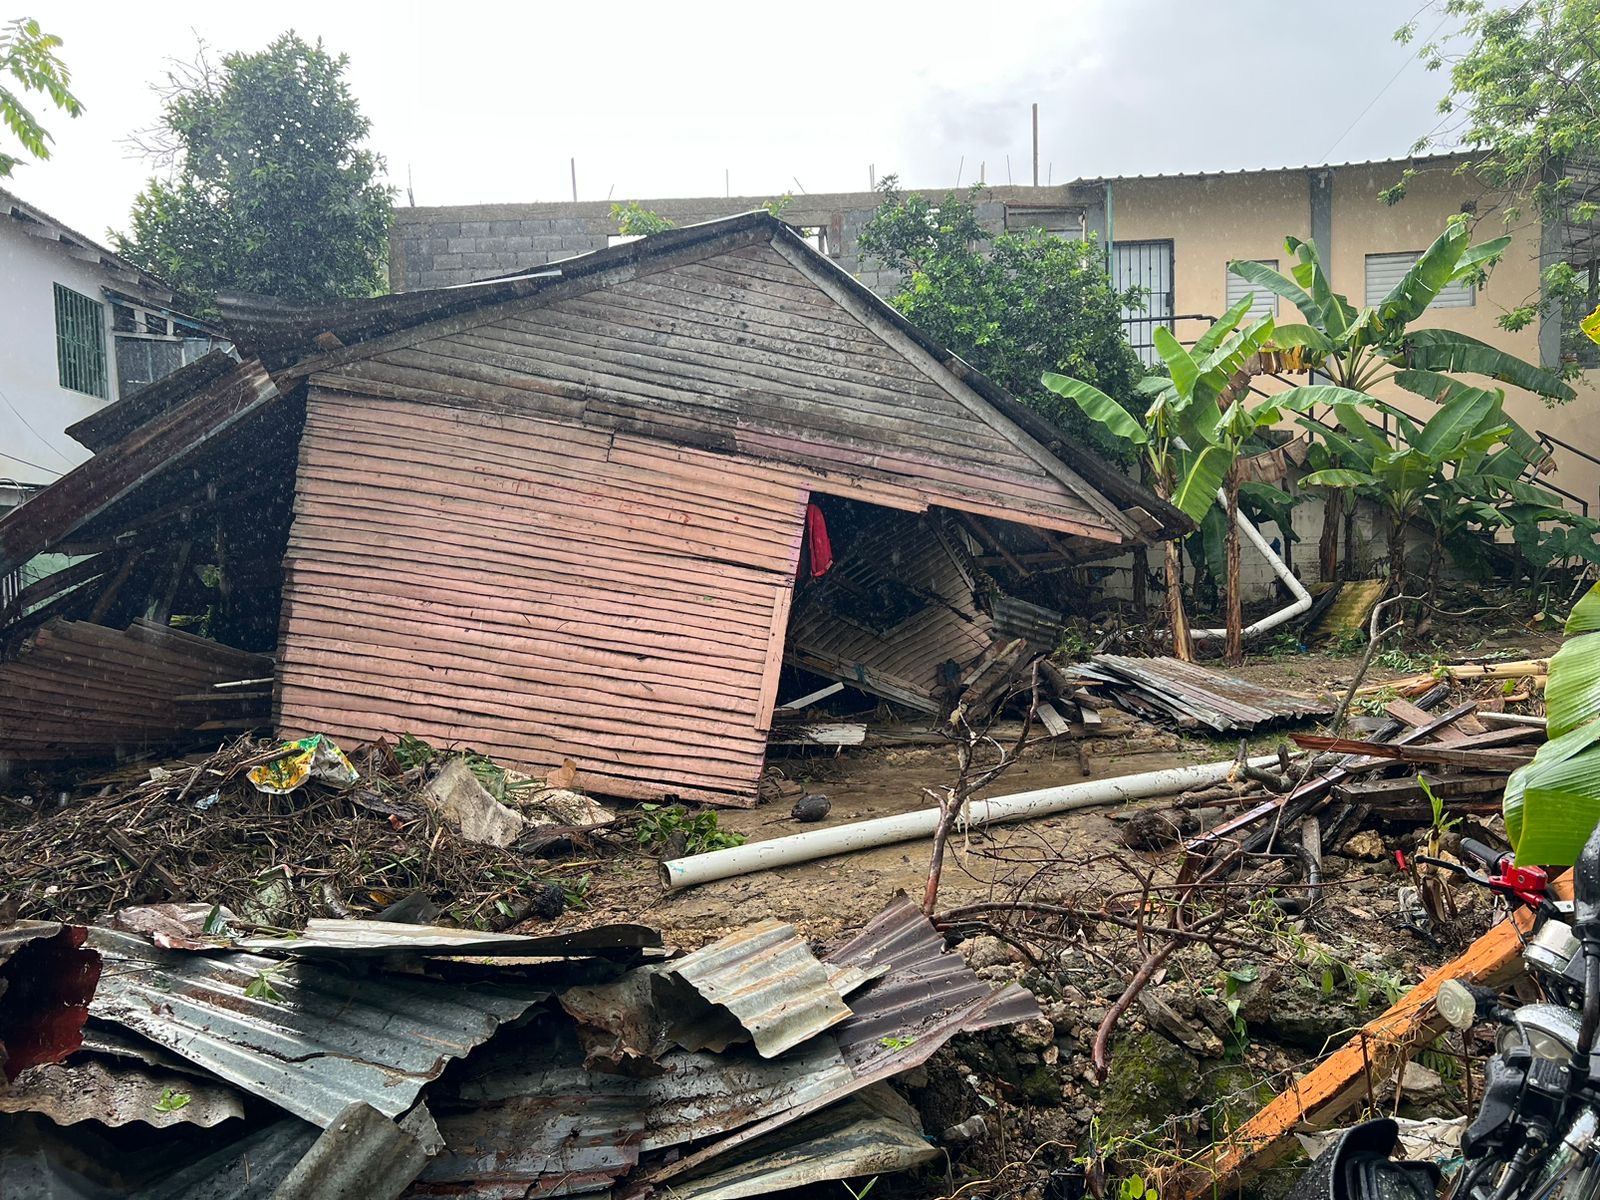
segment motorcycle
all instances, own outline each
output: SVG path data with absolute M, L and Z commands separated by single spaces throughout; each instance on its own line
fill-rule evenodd
M 1510 858 L 1470 839 L 1462 839 L 1462 854 L 1475 860 L 1484 871 L 1434 857 L 1414 859 L 1462 876 L 1534 911 L 1534 921 L 1523 951 L 1524 961 L 1547 1000 L 1508 1008 L 1494 990 L 1454 980 L 1442 984 L 1435 999 L 1441 1018 L 1462 1031 L 1487 1022 L 1497 1025 L 1495 1052 L 1486 1064 L 1483 1096 L 1461 1139 L 1462 1166 L 1448 1191 L 1452 1200 L 1593 1200 L 1600 1195 L 1600 1056 L 1594 1053 L 1600 1018 L 1600 830 L 1595 829 L 1574 868 L 1574 901 L 1552 900 L 1541 868 L 1517 868 Z M 1350 1129 L 1313 1162 L 1287 1200 L 1437 1200 L 1442 1175 L 1433 1164 L 1393 1159 L 1399 1127 L 1391 1120 L 1377 1119 Z

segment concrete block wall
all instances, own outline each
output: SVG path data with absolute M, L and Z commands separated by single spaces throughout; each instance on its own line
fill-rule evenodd
M 607 247 L 609 237 L 619 232 L 609 202 L 553 203 L 396 208 L 390 234 L 390 286 L 396 292 L 455 285 L 536 268 Z M 898 289 L 899 275 L 861 257 L 859 237 L 882 198 L 875 192 L 802 195 L 794 199 L 781 216 L 793 226 L 823 230 L 828 255 L 878 293 L 886 296 Z M 1103 209 L 1098 191 L 1063 185 L 1051 187 L 987 187 L 977 194 L 977 214 L 986 229 L 1019 228 L 1019 220 L 1073 235 L 1083 226 L 1098 231 Z M 641 206 L 683 226 L 756 210 L 772 197 L 744 197 L 640 200 Z M 937 203 L 947 189 L 925 189 L 923 193 Z

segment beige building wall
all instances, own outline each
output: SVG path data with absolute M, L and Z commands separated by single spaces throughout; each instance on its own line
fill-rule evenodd
M 1420 325 L 1461 331 L 1536 363 L 1540 361 L 1539 322 L 1513 334 L 1499 327 L 1499 316 L 1539 295 L 1540 228 L 1535 218 L 1505 226 L 1493 197 L 1447 160 L 1418 163 L 1402 203 L 1386 207 L 1378 193 L 1398 181 L 1404 163 L 1390 163 L 1110 181 L 1114 241 L 1172 240 L 1174 246 L 1174 308 L 1178 338 L 1191 342 L 1211 319 L 1225 311 L 1226 262 L 1235 259 L 1276 260 L 1280 271 L 1290 266 L 1283 244 L 1286 235 L 1311 240 L 1320 182 L 1331 249 L 1320 247 L 1333 286 L 1359 308 L 1364 301 L 1367 255 L 1423 251 L 1466 204 L 1479 216 L 1476 241 L 1511 234 L 1514 241 L 1471 307 L 1431 308 Z M 1521 389 L 1507 388 L 1506 412 L 1531 432 L 1542 431 L 1600 457 L 1600 372 L 1591 372 L 1575 383 L 1577 399 L 1553 408 Z M 1551 482 L 1588 501 L 1591 514 L 1600 516 L 1600 466 L 1557 446 Z M 1405 410 L 1425 418 L 1427 401 L 1392 387 L 1379 392 Z M 1279 304 L 1279 322 L 1301 319 L 1286 303 Z

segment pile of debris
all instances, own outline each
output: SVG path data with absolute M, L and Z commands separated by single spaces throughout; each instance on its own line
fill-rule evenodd
M 98 793 L 58 805 L 42 782 L 29 797 L 0 800 L 0 858 L 7 862 L 6 916 L 80 922 L 123 907 L 161 900 L 207 897 L 253 922 L 290 928 L 317 916 L 360 916 L 403 901 L 411 913 L 437 914 L 444 902 L 459 925 L 500 929 L 532 916 L 553 918 L 565 909 L 565 892 L 580 885 L 572 852 L 614 849 L 623 844 L 615 814 L 573 789 L 578 774 L 569 763 L 540 781 L 503 769 L 479 754 L 440 751 L 412 737 L 366 746 L 350 760 L 324 737 L 292 743 L 240 738 L 210 756 L 111 772 L 86 781 Z
M 786 923 L 762 920 L 688 955 L 674 956 L 648 926 L 618 925 L 536 938 L 385 921 L 315 920 L 302 933 L 242 936 L 220 906 L 170 905 L 123 911 L 106 926 L 24 921 L 0 933 L 0 985 L 7 985 L 1 1111 L 13 1114 L 0 1128 L 0 1194 L 166 1197 L 220 1195 L 389 1200 L 396 1196 L 661 1195 L 729 1200 L 813 1182 L 908 1169 L 936 1156 L 912 1108 L 887 1082 L 922 1065 L 956 1034 L 1040 1018 L 1039 1006 L 1025 989 L 985 985 L 904 896 L 847 941 L 818 957 Z M 118 1135 L 131 1123 L 151 1127 L 134 1142 Z

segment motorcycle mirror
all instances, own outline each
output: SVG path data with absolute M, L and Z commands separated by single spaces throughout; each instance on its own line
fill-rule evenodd
M 1597 825 L 1583 848 L 1574 867 L 1574 924 L 1579 931 L 1587 929 L 1594 932 L 1600 925 L 1600 825 Z
M 1458 1030 L 1464 1031 L 1472 1027 L 1477 1021 L 1478 1006 L 1476 997 L 1461 980 L 1451 979 L 1440 984 L 1436 996 L 1436 1006 L 1440 1016 L 1449 1024 Z

